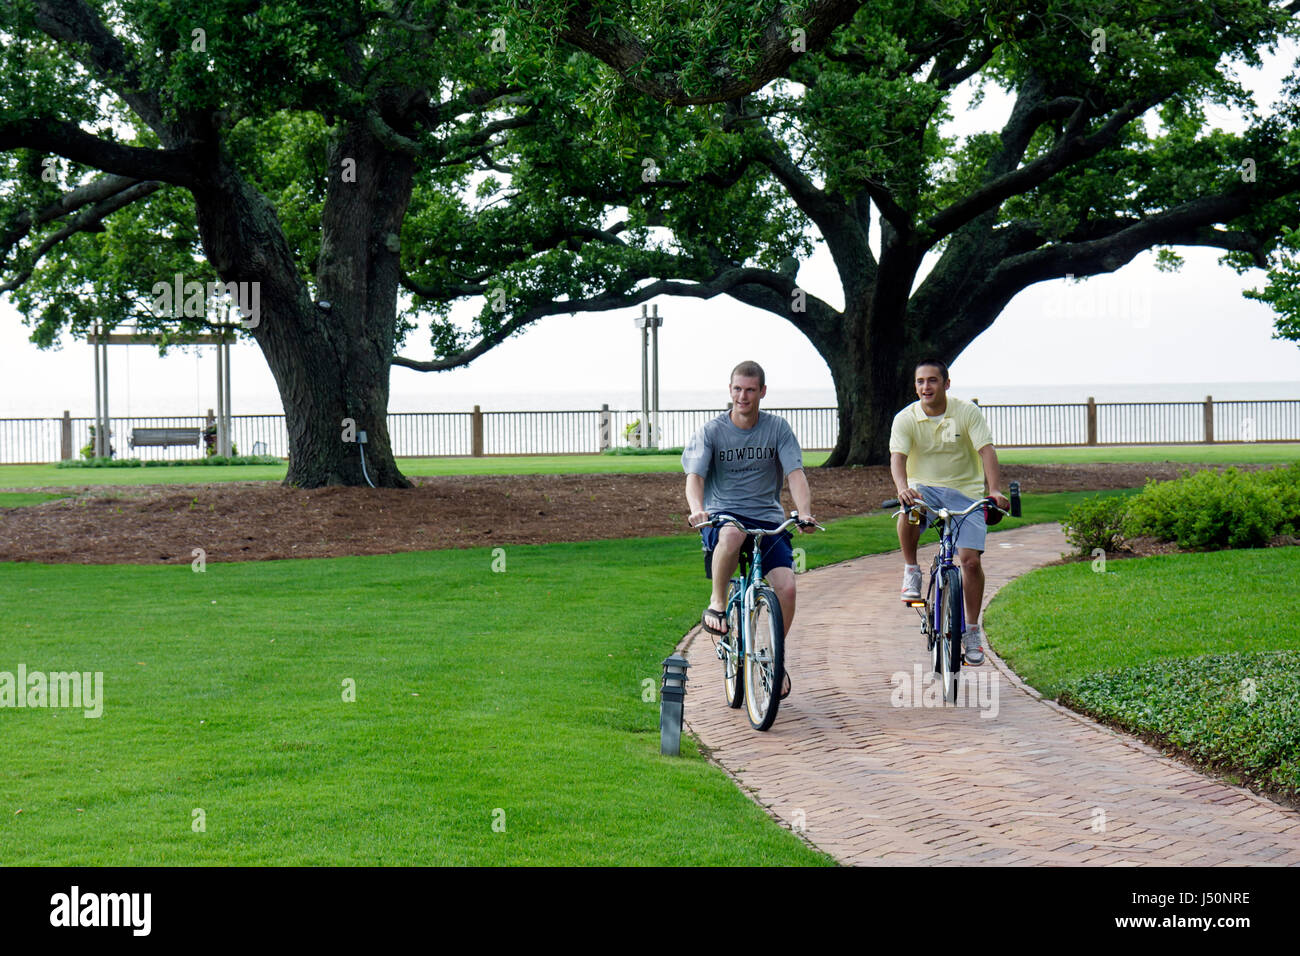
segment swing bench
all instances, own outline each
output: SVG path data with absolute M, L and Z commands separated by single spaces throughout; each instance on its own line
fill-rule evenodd
M 197 447 L 201 444 L 203 429 L 198 427 L 180 427 L 146 428 L 133 428 L 129 443 L 130 447 L 162 447 L 192 445 Z

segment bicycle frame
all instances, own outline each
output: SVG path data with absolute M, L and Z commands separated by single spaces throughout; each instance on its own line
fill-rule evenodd
M 940 532 L 939 551 L 933 559 L 930 570 L 930 580 L 927 592 L 927 607 L 934 633 L 938 634 L 942 629 L 943 586 L 944 570 L 957 567 L 954 558 L 956 550 L 955 539 L 956 534 L 955 523 L 956 517 L 946 509 L 937 509 L 936 513 Z M 957 602 L 958 614 L 957 625 L 961 634 L 965 629 L 965 614 L 964 601 Z M 928 600 L 931 591 L 935 592 L 933 601 Z
M 739 557 L 736 573 L 731 578 L 731 582 L 738 582 L 735 592 L 730 598 L 724 611 L 729 621 L 731 609 L 739 604 L 739 640 L 737 645 L 735 667 L 740 667 L 750 643 L 750 632 L 755 590 L 763 581 L 761 545 L 759 536 L 750 535 L 749 539 L 753 544 L 752 553 L 747 557 L 743 547 Z M 716 641 L 720 656 L 726 652 L 724 644 Z
M 931 652 L 936 671 L 940 671 L 940 661 L 944 662 L 944 698 L 955 700 L 957 676 L 964 662 L 960 643 L 966 629 L 965 595 L 962 589 L 962 574 L 955 561 L 957 525 L 965 517 L 980 507 L 992 507 L 1002 514 L 1020 517 L 1018 482 L 1011 485 L 1011 512 L 1003 511 L 988 497 L 979 499 L 960 512 L 941 507 L 936 508 L 922 500 L 913 506 L 903 506 L 898 513 L 918 512 L 922 508 L 934 515 L 940 536 L 939 549 L 932 562 L 928 587 L 923 601 L 907 601 L 908 605 L 916 609 L 922 620 L 922 630 L 927 639 L 927 650 Z M 947 601 L 945 581 L 950 577 L 948 570 L 956 570 L 955 584 L 957 599 L 951 602 Z M 955 616 L 949 629 L 944 628 L 944 607 L 950 603 Z M 939 640 L 946 643 L 936 648 Z
M 725 613 L 732 635 L 728 638 L 713 638 L 717 657 L 724 665 L 724 694 L 729 708 L 739 708 L 742 691 L 751 726 L 760 731 L 769 729 L 778 712 L 785 675 L 783 662 L 784 618 L 775 590 L 764 582 L 762 540 L 766 537 L 786 534 L 792 526 L 822 527 L 812 520 L 800 520 L 797 512 L 791 512 L 791 518 L 774 528 L 748 528 L 734 516 L 721 513 L 695 527 L 733 525 L 746 535 L 749 545 L 747 554 L 743 546 L 737 562 L 737 573 L 729 580 Z M 771 628 L 767 637 L 756 628 Z

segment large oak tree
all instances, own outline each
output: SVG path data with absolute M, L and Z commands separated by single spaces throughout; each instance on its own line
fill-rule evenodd
M 1246 62 L 1291 27 L 1289 8 L 1260 2 L 1209 3 L 1196 19 L 1172 3 L 767 2 L 727 5 L 668 2 L 526 3 L 317 2 L 309 12 L 292 3 L 5 0 L 0 75 L 0 143 L 9 188 L 0 198 L 0 270 L 40 341 L 132 318 L 142 327 L 192 328 L 204 319 L 156 317 L 147 307 L 149 289 L 174 275 L 261 283 L 260 320 L 251 330 L 278 381 L 291 437 L 291 484 L 360 483 L 356 452 L 339 440 L 343 418 L 370 432 L 372 471 L 381 484 L 402 485 L 384 426 L 390 363 L 435 370 L 465 363 L 546 314 L 632 305 L 660 293 L 734 297 L 794 322 L 828 361 L 837 387 L 842 429 L 832 462 L 883 461 L 889 418 L 907 396 L 912 361 L 924 353 L 954 358 L 1023 287 L 1049 278 L 1114 271 L 1151 246 L 1210 245 L 1228 250 L 1240 267 L 1263 263 L 1295 205 L 1290 115 L 1259 118 L 1242 137 L 1206 129 L 1199 103 L 1242 99 L 1220 62 Z M 1014 104 L 1001 128 L 953 142 L 939 128 L 961 86 L 976 80 L 1010 91 Z M 840 310 L 797 287 L 798 261 L 818 233 L 840 272 L 845 304 Z M 431 315 L 434 360 L 393 357 L 409 332 Z M 449 303 L 482 296 L 482 309 L 467 329 L 447 319 Z
M 422 314 L 445 316 L 448 302 L 480 291 L 485 273 L 502 276 L 484 310 L 484 327 L 496 327 L 509 265 L 525 262 L 515 275 L 549 275 L 548 305 L 532 308 L 532 317 L 581 307 L 580 288 L 533 258 L 561 246 L 579 248 L 594 235 L 581 206 L 499 220 L 488 205 L 463 200 L 477 173 L 495 169 L 506 132 L 538 122 L 548 63 L 537 53 L 560 35 L 603 43 L 605 31 L 580 3 L 546 24 L 525 3 L 323 0 L 307 6 L 283 0 L 4 0 L 0 8 L 0 154 L 6 187 L 0 197 L 0 290 L 12 292 L 40 344 L 133 320 L 137 329 L 183 333 L 213 323 L 214 312 L 159 305 L 158 283 L 257 283 L 257 316 L 243 316 L 277 382 L 289 428 L 289 484 L 361 483 L 360 459 L 343 439 L 345 419 L 368 433 L 372 477 L 381 485 L 406 486 L 393 457 L 385 419 L 393 351 Z M 707 67 L 723 97 L 755 86 L 790 59 L 768 36 L 763 20 L 784 16 L 781 4 L 747 22 L 750 44 L 732 44 Z M 583 290 L 608 281 L 621 292 L 649 274 L 644 257 L 588 266 Z M 813 37 L 828 35 L 858 4 L 821 2 L 802 5 Z M 479 234 L 494 233 L 460 275 L 447 270 L 448 263 L 466 258 L 460 222 L 481 217 Z M 455 326 L 435 321 L 434 344 L 454 347 Z M 717 20 L 700 18 L 716 41 Z
M 1284 268 L 1297 244 L 1286 228 L 1296 224 L 1300 178 L 1294 89 L 1274 112 L 1258 109 L 1232 72 L 1296 33 L 1295 4 L 1212 0 L 1194 8 L 1175 2 L 992 2 L 883 0 L 864 5 L 819 48 L 803 51 L 796 18 L 764 35 L 779 78 L 762 89 L 685 117 L 614 96 L 597 129 L 572 118 L 567 143 L 558 146 L 535 128 L 511 133 L 527 158 L 519 167 L 556 192 L 629 214 L 629 225 L 667 229 L 655 281 L 612 303 L 625 305 L 648 294 L 727 295 L 788 320 L 807 336 L 832 370 L 841 428 L 830 464 L 884 463 L 892 415 L 914 397 L 910 382 L 916 360 L 933 355 L 951 362 L 1024 289 L 1041 281 L 1114 272 L 1145 250 L 1159 248 L 1161 265 L 1177 267 L 1176 246 L 1218 247 L 1234 269 L 1275 266 L 1265 298 L 1283 311 L 1298 313 L 1295 273 Z M 608 3 L 592 37 L 565 34 L 564 3 L 544 4 L 569 40 L 614 65 L 628 87 L 668 104 L 708 101 L 731 82 L 690 23 L 643 14 L 641 5 Z M 808 250 L 798 237 L 805 232 L 824 240 L 838 272 L 844 305 L 838 308 L 798 287 L 796 259 Z M 944 123 L 971 89 L 1002 91 L 1010 105 L 997 126 L 961 138 L 944 136 Z M 622 145 L 628 157 L 657 156 L 663 174 L 649 183 L 632 179 L 614 158 Z M 1235 112 L 1249 128 L 1236 135 L 1219 128 L 1226 112 Z M 702 50 L 684 70 L 674 59 L 682 50 Z M 776 65 L 776 44 L 783 39 L 787 56 Z

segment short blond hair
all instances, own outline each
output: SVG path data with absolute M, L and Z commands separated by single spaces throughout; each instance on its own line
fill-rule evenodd
M 732 370 L 729 380 L 729 385 L 737 375 L 744 377 L 754 377 L 758 378 L 761 388 L 765 387 L 765 376 L 764 371 L 760 365 L 756 362 L 747 360 L 740 363 Z

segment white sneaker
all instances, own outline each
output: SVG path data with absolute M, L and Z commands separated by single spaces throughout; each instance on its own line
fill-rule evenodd
M 901 595 L 902 601 L 919 600 L 921 596 L 922 573 L 919 566 L 909 568 L 905 566 Z
M 969 628 L 963 633 L 963 656 L 965 664 L 976 667 L 984 662 L 984 654 L 982 650 L 983 634 L 981 627 L 977 625 Z

